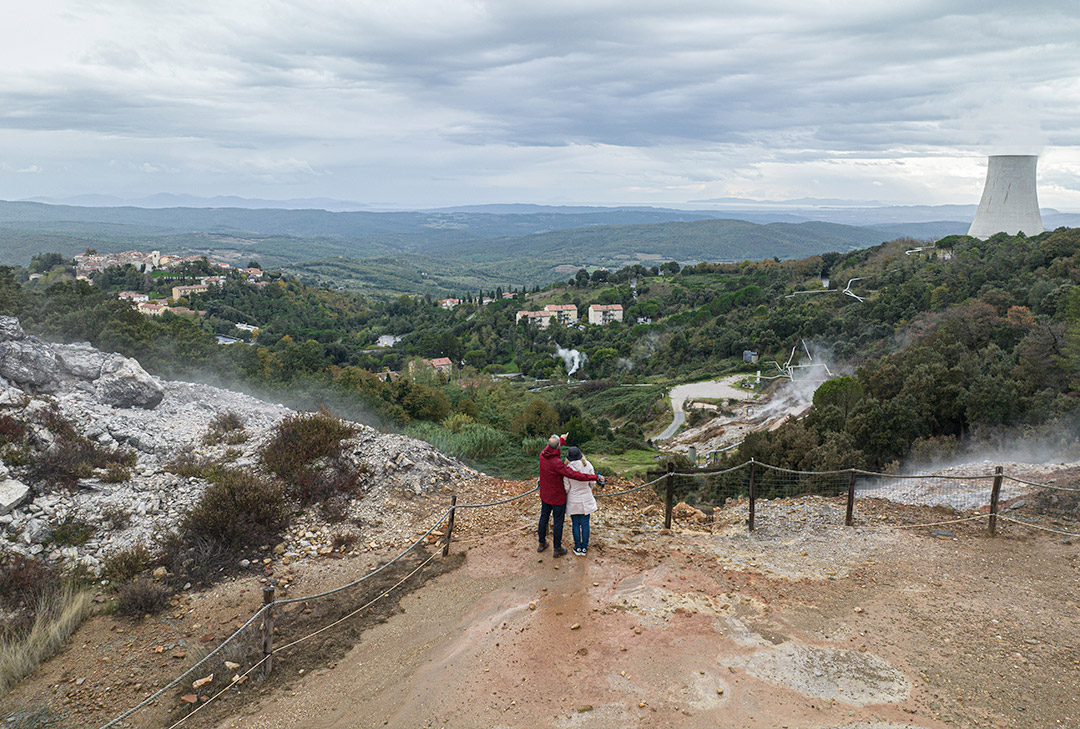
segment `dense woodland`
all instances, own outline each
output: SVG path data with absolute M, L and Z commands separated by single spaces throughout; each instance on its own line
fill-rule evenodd
M 211 381 L 307 408 L 325 404 L 338 412 L 427 438 L 442 448 L 504 474 L 524 473 L 543 434 L 565 427 L 596 453 L 647 447 L 645 439 L 665 421 L 664 384 L 746 370 L 739 356 L 745 348 L 781 362 L 803 338 L 852 374 L 820 388 L 811 417 L 771 433 L 755 434 L 734 455 L 797 468 L 884 467 L 908 455 L 946 455 L 971 443 L 1053 431 L 1059 439 L 1075 438 L 1080 389 L 1080 229 L 1061 229 L 1030 238 L 1000 235 L 985 241 L 954 235 L 921 252 L 907 239 L 859 251 L 782 261 L 628 267 L 617 271 L 579 271 L 571 280 L 502 300 L 499 291 L 449 292 L 467 300 L 453 310 L 440 309 L 430 296 L 405 296 L 381 301 L 281 277 L 262 289 L 237 280 L 185 302 L 208 313 L 198 321 L 169 316 L 151 321 L 114 296 L 119 288 L 153 288 L 154 282 L 131 271 L 111 271 L 93 286 L 71 280 L 61 256 L 39 256 L 26 268 L 0 268 L 0 311 L 19 316 L 27 330 L 62 340 L 82 340 L 138 358 L 155 375 Z M 627 312 L 624 324 L 541 329 L 514 321 L 516 310 L 540 308 L 546 303 L 574 303 L 583 316 L 589 303 L 621 303 Z M 590 359 L 575 383 L 529 392 L 525 385 L 493 380 L 489 375 L 516 372 L 556 384 L 567 379 L 556 345 L 581 351 Z M 442 355 L 464 364 L 448 379 L 422 367 L 392 382 L 375 375 L 384 370 L 409 373 L 409 361 Z M 260 327 L 254 345 L 217 345 L 213 332 L 237 336 L 236 322 Z M 790 296 L 796 291 L 820 289 L 823 275 L 835 290 L 850 285 L 863 302 L 837 292 Z M 373 346 L 382 333 L 404 337 L 392 349 Z M 479 296 L 493 296 L 497 302 L 480 307 Z M 28 272 L 45 273 L 44 278 L 28 283 Z

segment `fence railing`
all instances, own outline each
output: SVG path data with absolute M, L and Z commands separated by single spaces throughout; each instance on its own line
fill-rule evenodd
M 868 508 L 876 500 L 911 507 L 898 517 L 905 527 L 953 520 L 954 512 L 965 514 L 967 520 L 986 517 L 988 533 L 995 536 L 1003 505 L 1008 511 L 1024 504 L 1024 498 L 1037 489 L 1050 489 L 1056 492 L 1054 505 L 1040 505 L 1041 512 L 1061 518 L 1080 517 L 1080 489 L 1031 481 L 1005 474 L 1002 466 L 997 466 L 992 472 L 972 474 L 889 474 L 853 468 L 821 471 L 806 471 L 779 467 L 751 460 L 735 466 L 679 469 L 669 462 L 665 471 L 650 471 L 648 475 L 664 481 L 661 492 L 665 506 L 665 527 L 670 529 L 675 493 L 690 496 L 696 501 L 720 505 L 733 498 L 747 498 L 747 529 L 754 532 L 762 518 L 758 502 L 814 495 L 845 499 L 844 526 L 856 526 L 857 502 L 864 502 Z M 767 518 L 800 518 L 797 512 L 774 510 Z

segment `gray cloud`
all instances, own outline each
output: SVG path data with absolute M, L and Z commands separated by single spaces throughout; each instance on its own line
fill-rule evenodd
M 828 192 L 872 183 L 911 202 L 954 202 L 957 178 L 978 194 L 983 153 L 1005 146 L 1060 150 L 1044 159 L 1043 170 L 1062 182 L 1055 191 L 1067 203 L 1077 186 L 1061 171 L 1080 159 L 1079 10 L 1058 2 L 915 2 L 815 3 L 615 2 L 415 1 L 338 3 L 327 0 L 229 3 L 60 0 L 58 8 L 26 9 L 0 33 L 0 62 L 10 70 L 0 81 L 0 197 L 80 192 L 105 185 L 202 194 L 272 195 L 263 186 L 289 186 L 286 194 L 364 198 L 390 193 L 401 204 L 481 202 L 518 194 L 533 200 L 625 201 L 658 191 L 667 202 L 703 196 L 681 188 L 705 186 L 706 196 L 736 194 L 833 196 Z M 914 165 L 884 165 L 881 160 L 949 159 L 937 184 Z M 86 176 L 83 190 L 61 172 L 75 166 Z M 23 176 L 9 171 L 33 167 L 41 173 Z

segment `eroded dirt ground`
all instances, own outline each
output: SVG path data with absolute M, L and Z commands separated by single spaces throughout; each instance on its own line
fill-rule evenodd
M 1080 552 L 1070 538 L 1004 523 L 993 540 L 979 521 L 948 526 L 948 535 L 932 536 L 930 528 L 868 527 L 890 507 L 881 503 L 860 527 L 843 528 L 843 503 L 814 497 L 759 507 L 759 529 L 748 535 L 735 503 L 707 523 L 687 519 L 663 535 L 654 496 L 643 492 L 601 502 L 587 558 L 535 553 L 534 496 L 496 511 L 460 513 L 453 548 L 457 562 L 425 569 L 372 612 L 327 631 L 276 664 L 271 681 L 226 692 L 181 726 L 331 729 L 341 727 L 760 727 L 878 729 L 909 727 L 1080 727 Z M 85 707 L 71 725 L 91 727 L 145 694 L 147 688 L 184 662 L 153 652 L 172 628 L 191 641 L 216 620 L 226 627 L 257 607 L 257 584 L 229 583 L 186 601 L 170 615 L 133 624 L 102 615 L 84 625 L 70 647 L 6 697 L 5 712 L 17 701 Z M 342 581 L 379 555 L 295 565 L 294 591 L 307 592 Z M 354 594 L 329 611 L 294 614 L 281 640 L 325 624 L 362 598 Z M 179 690 L 130 720 L 133 726 L 163 726 L 179 702 Z M 460 500 L 475 500 L 496 488 L 488 481 Z M 496 489 L 509 493 L 532 485 L 502 483 Z M 136 676 L 136 658 L 149 667 Z M 389 579 L 364 598 L 397 582 Z

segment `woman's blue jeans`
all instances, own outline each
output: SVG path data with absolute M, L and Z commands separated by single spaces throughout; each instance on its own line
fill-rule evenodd
M 572 532 L 574 543 L 574 549 L 579 550 L 587 550 L 589 541 L 590 531 L 590 515 L 586 514 L 571 514 Z

